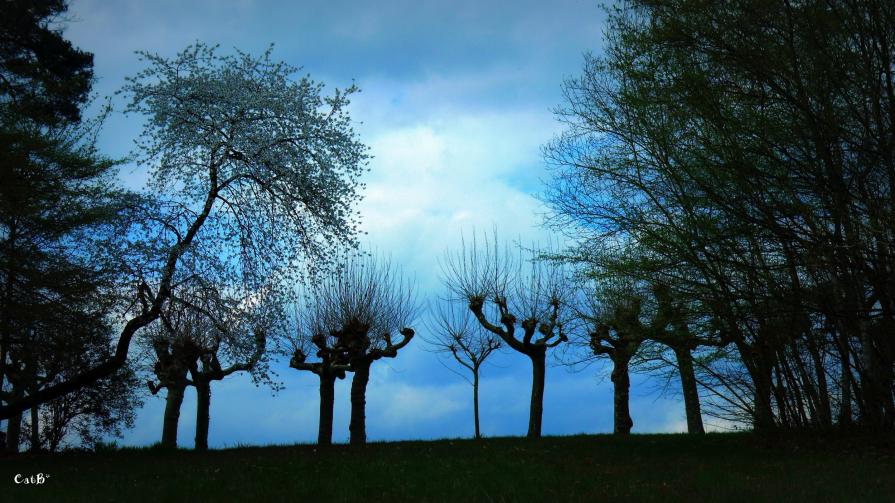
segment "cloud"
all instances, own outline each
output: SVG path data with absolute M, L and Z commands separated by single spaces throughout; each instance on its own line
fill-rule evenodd
M 142 67 L 132 52 L 147 49 L 169 57 L 197 39 L 258 53 L 274 41 L 274 57 L 301 67 L 330 88 L 357 82 L 363 90 L 350 106 L 361 140 L 370 146 L 373 157 L 361 209 L 365 242 L 416 278 L 423 301 L 441 295 L 439 261 L 446 249 L 457 248 L 461 234 L 497 228 L 502 239 L 545 242 L 552 237 L 540 226 L 543 207 L 536 197 L 546 173 L 539 148 L 560 130 L 549 109 L 561 102 L 560 83 L 580 69 L 582 51 L 598 48 L 603 16 L 590 0 L 421 2 L 406 0 L 373 3 L 314 0 L 306 2 L 128 1 L 73 0 L 67 36 L 78 46 L 95 54 L 98 95 L 110 95 Z M 368 435 L 372 440 L 472 435 L 471 386 L 449 371 L 417 339 L 396 358 L 375 363 L 368 393 Z M 212 446 L 315 441 L 319 403 L 316 377 L 279 363 L 275 366 L 287 388 L 276 396 L 254 386 L 247 376 L 235 376 L 213 385 L 209 442 Z M 612 383 L 595 379 L 592 371 L 573 374 L 552 366 L 547 375 L 544 424 L 545 434 L 609 432 L 612 428 Z M 529 360 L 518 354 L 504 352 L 483 369 L 481 385 L 482 429 L 486 435 L 522 435 L 527 429 L 531 376 Z M 679 430 L 682 407 L 678 402 L 634 395 L 631 406 L 637 432 Z M 127 155 L 139 130 L 139 120 L 113 115 L 101 140 L 101 149 L 115 158 Z M 136 428 L 128 433 L 124 443 L 145 445 L 159 440 L 164 399 L 154 397 L 139 413 Z M 349 380 L 337 382 L 334 441 L 347 441 Z M 192 444 L 195 415 L 195 395 L 189 391 L 181 414 L 180 445 Z M 125 182 L 137 186 L 143 179 L 142 170 L 122 176 Z M 646 382 L 635 380 L 635 389 Z

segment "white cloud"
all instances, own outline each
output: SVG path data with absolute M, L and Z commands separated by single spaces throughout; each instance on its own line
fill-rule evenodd
M 479 2 L 468 2 L 464 8 L 414 3 L 414 18 L 404 4 L 369 7 L 376 12 L 391 8 L 375 19 L 370 10 L 318 2 L 304 6 L 230 3 L 219 9 L 214 2 L 150 4 L 130 1 L 109 6 L 96 0 L 78 0 L 71 11 L 83 20 L 72 24 L 68 32 L 75 44 L 96 53 L 97 92 L 109 95 L 141 66 L 133 56 L 134 49 L 149 49 L 169 56 L 197 38 L 257 52 L 273 40 L 278 44 L 273 56 L 301 65 L 328 85 L 346 86 L 355 77 L 363 90 L 350 105 L 362 141 L 370 146 L 374 157 L 360 209 L 368 244 L 416 277 L 423 300 L 440 294 L 439 261 L 446 249 L 458 246 L 461 233 L 490 231 L 494 226 L 504 240 L 548 242 L 548 233 L 540 226 L 543 207 L 534 195 L 541 189 L 538 180 L 546 176 L 539 148 L 560 129 L 548 108 L 560 103 L 560 80 L 580 67 L 580 53 L 597 40 L 596 8 L 572 1 L 515 8 L 491 6 L 483 12 Z M 375 363 L 368 391 L 368 434 L 371 440 L 472 435 L 472 387 L 440 366 L 419 339 L 394 359 Z M 213 388 L 210 442 L 213 446 L 314 441 L 319 403 L 316 377 L 280 366 L 287 389 L 275 396 L 253 385 L 245 375 L 229 378 Z M 544 433 L 611 432 L 612 411 L 611 382 L 596 382 L 589 373 L 570 374 L 551 367 L 546 382 Z M 523 435 L 527 427 L 531 377 L 528 360 L 517 353 L 495 356 L 498 365 L 485 367 L 481 384 L 482 430 L 487 435 Z M 634 398 L 631 404 L 637 431 L 667 431 L 679 428 L 683 407 L 675 401 Z M 164 400 L 155 398 L 139 413 L 137 426 L 124 443 L 145 444 L 159 440 Z M 132 118 L 112 117 L 102 144 L 115 157 L 126 155 L 139 128 Z M 334 441 L 347 441 L 350 378 L 337 383 Z M 181 417 L 180 445 L 192 444 L 195 410 L 193 393 L 188 392 Z M 407 47 L 404 38 L 394 45 L 388 37 L 408 26 L 419 47 Z M 122 177 L 130 186 L 139 186 L 146 174 L 140 171 Z M 445 31 L 445 18 L 457 12 L 461 21 Z M 481 51 L 478 42 L 492 45 Z

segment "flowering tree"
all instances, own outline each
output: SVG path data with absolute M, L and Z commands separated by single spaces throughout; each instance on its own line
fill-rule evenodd
M 358 220 L 354 204 L 358 198 L 359 178 L 364 169 L 368 151 L 356 138 L 346 108 L 355 86 L 324 96 L 322 85 L 307 78 L 293 78 L 297 68 L 271 60 L 270 50 L 257 57 L 246 54 L 218 55 L 216 48 L 197 43 L 171 59 L 147 53 L 140 53 L 148 68 L 129 79 L 121 92 L 130 99 L 126 112 L 143 115 L 147 121 L 138 144 L 139 162 L 151 168 L 147 203 L 132 209 L 136 225 L 127 233 L 131 244 L 121 264 L 130 277 L 131 307 L 126 311 L 114 353 L 108 360 L 63 382 L 9 402 L 0 409 L 2 419 L 112 374 L 125 363 L 134 333 L 158 319 L 176 286 L 198 275 L 224 287 L 220 292 L 241 303 L 273 277 L 281 278 L 302 270 L 321 271 L 336 261 L 341 249 L 354 246 Z

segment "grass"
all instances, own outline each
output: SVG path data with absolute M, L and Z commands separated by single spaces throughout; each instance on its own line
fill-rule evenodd
M 895 437 L 816 437 L 782 441 L 745 434 L 710 434 L 698 439 L 684 435 L 636 435 L 629 438 L 602 436 L 549 437 L 534 441 L 515 438 L 374 443 L 362 448 L 335 446 L 323 449 L 312 445 L 232 448 L 205 452 L 138 449 L 53 455 L 26 455 L 0 458 L 0 500 L 9 501 L 303 501 L 741 501 L 895 501 Z M 44 485 L 15 485 L 12 480 L 16 473 L 28 475 L 40 472 L 51 476 Z

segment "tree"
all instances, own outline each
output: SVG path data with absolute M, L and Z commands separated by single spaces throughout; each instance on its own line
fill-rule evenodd
M 266 364 L 265 360 L 268 332 L 272 330 L 270 320 L 260 321 L 258 316 L 246 316 L 245 309 L 241 309 L 234 313 L 223 323 L 217 323 L 200 334 L 202 350 L 198 359 L 190 367 L 190 374 L 197 393 L 197 409 L 195 449 L 205 451 L 208 447 L 208 434 L 210 418 L 211 384 L 237 372 L 251 372 L 255 381 L 265 381 L 272 384 L 267 374 Z
M 455 303 L 449 302 L 447 308 L 439 304 L 436 309 L 434 326 L 429 330 L 433 335 L 425 339 L 434 352 L 447 353 L 460 365 L 472 374 L 474 421 L 474 433 L 476 440 L 481 438 L 479 419 L 479 371 L 487 358 L 501 347 L 500 338 L 484 330 L 476 321 L 470 320 L 470 314 L 465 307 L 458 311 Z
M 154 331 L 148 331 L 146 345 L 151 346 L 155 356 L 153 368 L 158 383 L 149 382 L 150 391 L 155 394 L 164 387 L 167 391 L 161 446 L 174 449 L 177 445 L 177 428 L 185 389 L 192 385 L 197 391 L 197 405 L 195 449 L 207 450 L 210 413 L 211 383 L 240 371 L 250 371 L 256 381 L 269 381 L 265 359 L 267 333 L 273 330 L 276 307 L 267 303 L 261 291 L 250 305 L 235 305 L 222 298 L 217 289 L 200 283 L 191 287 L 184 287 L 175 293 L 172 300 L 164 311 Z
M 594 355 L 608 355 L 613 364 L 611 376 L 614 391 L 613 410 L 614 434 L 628 435 L 634 425 L 629 410 L 629 394 L 630 386 L 629 367 L 631 360 L 647 337 L 647 330 L 640 320 L 641 315 L 642 301 L 638 296 L 630 295 L 618 296 L 606 303 L 612 306 L 608 310 L 596 304 L 584 317 L 592 324 L 592 329 L 589 333 L 589 345 Z M 617 295 L 622 292 L 612 292 Z
M 648 350 L 649 356 L 637 353 L 652 342 L 670 348 L 676 357 L 672 364 L 679 375 L 689 434 L 701 434 L 705 432 L 703 423 L 694 364 L 693 351 L 702 346 L 725 346 L 724 341 L 696 336 L 687 324 L 688 317 L 682 305 L 674 301 L 669 286 L 660 284 L 644 285 L 631 284 L 628 277 L 600 276 L 597 271 L 588 271 L 593 278 L 584 290 L 582 306 L 576 312 L 587 328 L 587 346 L 594 356 L 608 356 L 613 364 L 611 375 L 614 389 L 614 433 L 629 434 L 633 426 L 629 411 L 630 367 L 633 359 L 638 358 L 641 367 L 646 368 L 648 359 L 664 364 L 668 363 L 661 354 L 661 350 L 653 345 Z M 653 303 L 646 293 L 647 288 L 652 293 Z
M 333 346 L 339 353 L 331 357 L 340 365 L 346 355 L 349 368 L 353 374 L 351 390 L 350 444 L 355 445 L 366 444 L 366 392 L 372 364 L 382 358 L 394 358 L 414 337 L 415 331 L 409 326 L 417 316 L 418 308 L 413 287 L 390 262 L 370 256 L 356 256 L 348 259 L 335 274 L 326 279 L 313 288 L 313 295 L 316 300 L 319 325 L 334 338 Z M 400 340 L 392 339 L 400 334 Z
M 143 332 L 147 337 L 154 353 L 154 362 L 152 366 L 157 382 L 147 381 L 150 392 L 155 396 L 161 389 L 166 389 L 166 402 L 163 418 L 162 436 L 160 446 L 170 449 L 176 448 L 180 412 L 186 388 L 193 383 L 188 378 L 189 368 L 199 357 L 201 350 L 188 334 L 192 329 L 186 329 L 179 321 L 170 321 L 166 323 L 158 322 Z
M 135 420 L 135 412 L 143 403 L 138 389 L 140 384 L 135 371 L 128 364 L 110 378 L 100 380 L 91 385 L 40 406 L 39 423 L 33 420 L 28 426 L 33 430 L 36 424 L 40 424 L 38 435 L 32 433 L 32 437 L 40 438 L 38 446 L 54 452 L 69 446 L 78 445 L 83 448 L 91 448 L 108 436 L 121 437 L 123 428 L 132 428 Z M 34 448 L 33 439 L 30 445 Z
M 316 301 L 320 298 L 306 299 L 296 311 L 294 331 L 290 333 L 285 342 L 290 346 L 290 367 L 299 370 L 312 372 L 319 377 L 319 397 L 320 401 L 317 445 L 332 445 L 332 440 L 335 392 L 335 380 L 346 378 L 346 373 L 351 370 L 348 351 L 342 340 L 327 328 L 324 316 L 326 315 L 325 304 Z M 312 353 L 319 361 L 310 362 L 306 361 Z
M 32 450 L 48 449 L 55 452 L 61 446 L 75 444 L 74 435 L 80 436 L 81 445 L 90 445 L 102 434 L 120 434 L 121 426 L 130 427 L 133 423 L 134 411 L 141 403 L 136 390 L 137 381 L 132 368 L 126 367 L 108 378 L 30 410 L 27 420 L 11 420 L 9 424 L 7 450 L 16 452 L 22 440 L 26 440 Z M 45 317 L 31 324 L 25 342 L 14 350 L 7 369 L 9 380 L 13 390 L 23 389 L 31 391 L 44 388 L 92 366 L 109 356 L 113 330 L 104 316 L 78 310 L 66 317 Z M 29 433 L 23 439 L 19 432 Z M 84 304 L 68 307 L 84 308 Z
M 649 334 L 649 338 L 668 347 L 673 351 L 681 385 L 681 390 L 684 401 L 688 432 L 692 434 L 705 434 L 695 371 L 693 352 L 700 346 L 722 347 L 728 345 L 725 339 L 713 339 L 697 336 L 688 324 L 693 317 L 687 314 L 684 304 L 675 301 L 669 285 L 657 284 L 652 286 L 652 291 L 658 305 L 655 317 L 656 327 Z
M 547 351 L 568 340 L 563 329 L 563 323 L 569 309 L 567 301 L 572 293 L 566 282 L 562 268 L 545 262 L 516 259 L 506 248 L 501 249 L 496 236 L 490 241 L 485 235 L 484 245 L 480 248 L 475 237 L 469 249 L 464 242 L 458 253 L 447 253 L 443 273 L 443 280 L 455 301 L 464 302 L 483 328 L 498 337 L 512 349 L 528 357 L 532 365 L 532 384 L 528 436 L 538 438 L 541 434 Z M 521 329 L 521 334 L 517 335 L 517 327 Z
M 754 428 L 831 427 L 833 403 L 840 402 L 840 425 L 850 424 L 853 402 L 858 406 L 860 423 L 874 429 L 895 425 L 892 338 L 879 335 L 894 327 L 889 287 L 892 233 L 882 230 L 893 213 L 891 124 L 882 118 L 895 99 L 891 84 L 895 10 L 889 2 L 832 2 L 770 3 L 757 10 L 749 3 L 725 3 L 707 8 L 703 1 L 670 0 L 657 2 L 626 1 L 611 12 L 605 57 L 587 56 L 582 75 L 565 83 L 566 105 L 557 113 L 569 130 L 545 148 L 546 157 L 558 170 L 547 199 L 555 211 L 555 224 L 568 230 L 582 244 L 568 255 L 587 258 L 593 243 L 608 239 L 624 243 L 647 258 L 640 267 L 626 269 L 633 281 L 656 281 L 671 286 L 686 311 L 690 327 L 704 326 L 710 339 L 730 341 L 734 349 L 704 368 L 721 387 L 711 392 L 738 410 L 749 410 Z M 835 355 L 840 390 L 831 391 L 826 355 Z
M 356 227 L 354 204 L 367 153 L 354 134 L 346 108 L 354 87 L 324 97 L 321 86 L 307 78 L 293 80 L 294 67 L 270 60 L 270 50 L 257 58 L 240 52 L 235 56 L 219 56 L 214 48 L 195 44 L 171 60 L 144 53 L 148 68 L 131 78 L 121 92 L 131 100 L 127 111 L 148 117 L 139 145 L 143 165 L 150 165 L 154 202 L 138 207 L 134 219 L 141 225 L 125 235 L 131 241 L 121 265 L 130 277 L 130 304 L 112 357 L 97 366 L 57 384 L 15 399 L 0 407 L 0 417 L 7 418 L 30 407 L 58 397 L 111 374 L 125 363 L 134 333 L 157 320 L 177 284 L 199 269 L 210 280 L 244 297 L 277 275 L 288 275 L 297 262 L 313 270 L 323 270 L 337 258 L 340 248 L 353 246 Z
M 62 36 L 62 32 L 52 26 L 67 9 L 67 3 L 63 0 L 11 0 L 4 2 L 4 15 L 0 25 L 0 93 L 3 97 L 3 106 L 8 112 L 21 117 L 27 117 L 41 124 L 52 125 L 61 122 L 76 122 L 80 120 L 81 107 L 87 99 L 93 80 L 93 55 L 75 48 Z
M 41 393 L 75 374 L 59 367 L 62 361 L 74 365 L 87 361 L 65 353 L 73 350 L 98 355 L 97 334 L 103 331 L 113 296 L 110 287 L 116 275 L 105 246 L 113 247 L 120 232 L 121 217 L 136 198 L 114 187 L 115 163 L 97 153 L 94 139 L 102 118 L 81 122 L 80 108 L 85 104 L 92 80 L 92 55 L 75 49 L 52 24 L 66 9 L 65 1 L 5 2 L 0 29 L 0 162 L 4 182 L 0 191 L 0 360 L 0 418 L 9 419 L 7 449 L 17 449 L 22 412 L 31 407 L 32 444 L 39 445 L 39 410 L 36 403 L 23 404 L 33 393 Z M 10 404 L 16 404 L 15 410 L 8 410 Z

